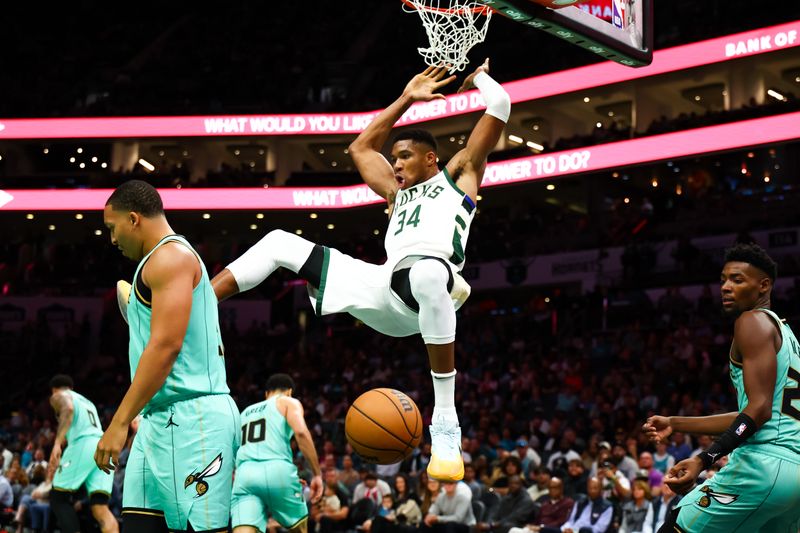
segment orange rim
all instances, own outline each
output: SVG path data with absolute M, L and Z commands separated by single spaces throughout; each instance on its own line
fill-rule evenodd
M 437 8 L 425 6 L 421 6 L 421 9 L 431 12 L 436 12 L 444 14 L 457 14 L 464 11 L 464 9 L 441 8 Z M 469 9 L 473 14 L 485 15 L 492 11 L 491 7 L 487 5 L 485 5 L 478 7 L 474 7 Z M 418 10 L 418 6 L 409 0 L 401 0 L 405 5 L 414 10 Z

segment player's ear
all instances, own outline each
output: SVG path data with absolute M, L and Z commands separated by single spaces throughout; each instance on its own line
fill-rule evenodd
M 131 225 L 135 227 L 136 226 L 140 224 L 141 220 L 141 215 L 136 212 L 132 211 L 128 213 L 128 218 Z
M 431 166 L 436 165 L 438 157 L 437 157 L 436 153 L 432 151 L 428 151 L 426 154 L 426 161 L 429 166 Z
M 772 289 L 772 281 L 769 277 L 765 277 L 760 280 L 759 293 L 764 294 L 769 293 Z

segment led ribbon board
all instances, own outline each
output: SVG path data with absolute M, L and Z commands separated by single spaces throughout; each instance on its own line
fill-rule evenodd
M 96 138 L 106 139 L 137 138 L 266 136 L 359 134 L 380 111 L 360 113 L 276 115 L 84 118 L 32 119 L 0 119 L 0 140 L 23 139 L 73 139 Z M 651 66 L 633 69 L 614 63 L 602 63 L 503 84 L 513 103 L 528 101 L 603 86 L 794 47 L 799 45 L 800 20 L 789 23 L 657 51 Z M 411 125 L 483 110 L 485 105 L 476 90 L 468 93 L 451 95 L 445 100 L 414 104 L 400 119 L 398 126 Z
M 488 165 L 483 180 L 483 186 L 487 187 L 581 173 L 593 172 L 645 163 L 800 139 L 800 111 L 786 114 L 635 139 L 493 163 Z M 166 210 L 250 210 L 333 209 L 363 206 L 379 203 L 384 201 L 363 185 L 344 187 L 297 188 L 280 187 L 270 188 L 160 189 Z M 0 210 L 35 211 L 62 210 L 101 210 L 113 190 L 107 189 L 75 189 L 71 190 L 0 190 Z

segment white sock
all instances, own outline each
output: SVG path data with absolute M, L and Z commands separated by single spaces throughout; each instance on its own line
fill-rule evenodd
M 234 278 L 241 293 L 258 285 L 280 266 L 284 267 L 296 273 L 301 269 L 313 250 L 314 244 L 296 235 L 280 230 L 274 230 L 269 233 L 237 259 L 227 266 Z
M 447 421 L 454 421 L 458 424 L 458 419 L 454 402 L 456 369 L 451 372 L 445 373 L 436 373 L 431 370 L 434 392 L 434 401 L 433 420 L 443 419 Z

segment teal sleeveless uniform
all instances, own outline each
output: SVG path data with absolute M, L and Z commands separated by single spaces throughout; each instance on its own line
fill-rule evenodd
M 113 482 L 113 475 L 105 473 L 96 466 L 94 459 L 94 455 L 98 442 L 102 436 L 103 432 L 95 405 L 79 393 L 70 390 L 66 392 L 71 398 L 73 406 L 73 418 L 66 435 L 67 446 L 64 450 L 53 480 L 53 489 L 58 491 L 75 492 L 84 484 L 89 495 L 101 495 L 100 499 L 107 500 L 111 493 Z M 101 503 L 96 496 L 93 503 Z
M 272 517 L 285 528 L 290 529 L 307 519 L 308 512 L 293 457 L 290 443 L 293 432 L 286 419 L 278 410 L 276 402 L 280 395 L 275 395 L 265 401 L 249 406 L 242 412 L 241 445 L 237 454 L 236 469 L 231 508 L 231 527 L 248 525 L 266 532 L 268 516 Z
M 800 528 L 800 345 L 789 327 L 770 309 L 757 309 L 769 315 L 779 329 L 783 340 L 777 355 L 777 373 L 771 419 L 759 428 L 749 439 L 730 454 L 728 463 L 710 480 L 694 488 L 678 505 L 680 509 L 677 522 L 680 531 L 691 532 L 748 533 L 797 533 Z M 744 385 L 742 365 L 731 358 L 730 365 L 731 379 L 737 392 L 739 412 L 749 404 Z
M 218 319 L 217 300 L 204 265 L 197 254 L 182 236 L 167 235 L 140 262 L 134 275 L 127 313 L 129 324 L 129 357 L 132 380 L 150 337 L 151 307 L 151 292 L 142 280 L 142 269 L 154 252 L 167 243 L 178 243 L 190 249 L 196 255 L 202 271 L 201 280 L 193 290 L 191 314 L 180 352 L 164 384 L 144 407 L 139 429 L 133 442 L 126 469 L 123 497 L 123 514 L 163 515 L 170 530 L 187 530 L 190 523 L 195 531 L 215 530 L 227 527 L 229 517 L 233 466 L 238 443 L 239 413 L 226 384 L 225 363 Z

